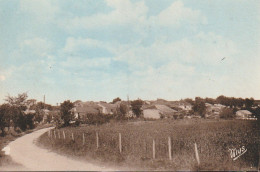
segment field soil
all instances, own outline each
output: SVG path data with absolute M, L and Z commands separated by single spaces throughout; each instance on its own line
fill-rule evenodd
M 50 150 L 43 149 L 35 145 L 36 139 L 44 133 L 52 128 L 45 128 L 23 136 L 19 138 L 7 145 L 10 149 L 10 156 L 12 160 L 21 166 L 8 166 L 0 167 L 0 171 L 11 171 L 15 170 L 22 171 L 20 170 L 33 171 L 62 171 L 69 170 L 84 171 L 88 170 L 92 171 L 96 171 L 113 170 L 106 167 L 97 166 L 89 163 L 76 160 L 63 156 L 57 154 L 49 151 Z

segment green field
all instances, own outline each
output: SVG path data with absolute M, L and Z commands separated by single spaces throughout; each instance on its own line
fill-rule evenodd
M 46 133 L 39 138 L 38 144 L 60 153 L 91 161 L 99 162 L 119 167 L 126 167 L 135 170 L 256 170 L 258 164 L 259 154 L 258 146 L 259 140 L 259 129 L 256 121 L 228 120 L 218 120 L 190 119 L 188 120 L 169 120 L 147 121 L 114 122 L 98 126 L 91 126 L 71 127 L 55 130 L 56 139 L 53 130 L 51 137 Z M 247 152 L 234 161 L 231 159 L 229 149 L 240 148 L 245 145 Z M 200 165 L 196 162 L 194 150 L 194 143 L 198 144 L 198 152 L 200 160 Z M 172 160 L 169 160 L 168 143 L 168 136 L 171 140 L 172 153 Z M 119 152 L 119 133 L 121 133 L 122 141 L 122 153 Z M 153 139 L 155 142 L 155 159 L 153 159 Z M 98 133 L 99 141 L 99 147 L 97 150 L 96 133 Z M 84 133 L 85 143 L 83 146 L 83 134 Z M 66 138 L 63 138 L 63 130 Z M 75 140 L 72 140 L 72 133 Z

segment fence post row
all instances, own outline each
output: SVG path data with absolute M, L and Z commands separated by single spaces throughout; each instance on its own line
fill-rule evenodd
M 172 156 L 171 145 L 171 139 L 172 138 L 168 137 L 168 144 L 169 156 L 169 160 L 172 160 Z
M 153 159 L 155 159 L 155 154 L 156 156 L 155 152 L 156 154 L 155 149 L 155 140 L 153 138 Z
M 64 130 L 63 129 L 63 134 L 64 140 L 66 138 Z
M 200 161 L 197 147 L 197 144 L 196 143 L 194 144 L 195 148 L 195 156 L 199 167 L 200 164 Z
M 99 146 L 99 139 L 98 132 L 96 132 L 96 142 L 97 146 L 96 144 L 98 150 Z
M 54 129 L 54 137 L 56 140 L 56 133 Z
M 74 136 L 72 131 L 72 139 L 74 142 Z
M 122 151 L 122 146 L 121 133 L 119 133 L 119 148 L 120 154 Z
M 85 143 L 85 137 L 83 132 L 83 146 Z

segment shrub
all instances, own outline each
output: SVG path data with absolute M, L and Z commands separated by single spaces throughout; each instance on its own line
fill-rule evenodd
M 228 108 L 223 108 L 221 112 L 220 113 L 220 118 L 229 119 L 236 117 L 235 116 L 235 114 L 232 109 Z
M 105 115 L 101 113 L 96 114 L 88 113 L 90 114 L 86 114 L 86 119 L 85 117 L 84 121 L 82 121 L 83 123 L 95 125 L 96 124 L 103 124 L 109 122 L 111 118 L 112 120 L 113 116 L 114 115 Z

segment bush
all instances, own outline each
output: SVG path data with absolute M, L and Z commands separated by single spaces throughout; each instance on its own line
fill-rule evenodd
M 101 113 L 96 114 L 88 113 L 90 114 L 86 114 L 86 116 L 83 120 L 82 122 L 88 124 L 93 124 L 91 125 L 99 124 L 103 124 L 109 122 L 111 118 L 112 120 L 113 116 L 114 115 L 105 115 Z
M 231 119 L 235 117 L 235 114 L 232 109 L 228 108 L 226 108 L 222 109 L 222 111 L 220 113 L 220 118 L 229 119 Z

